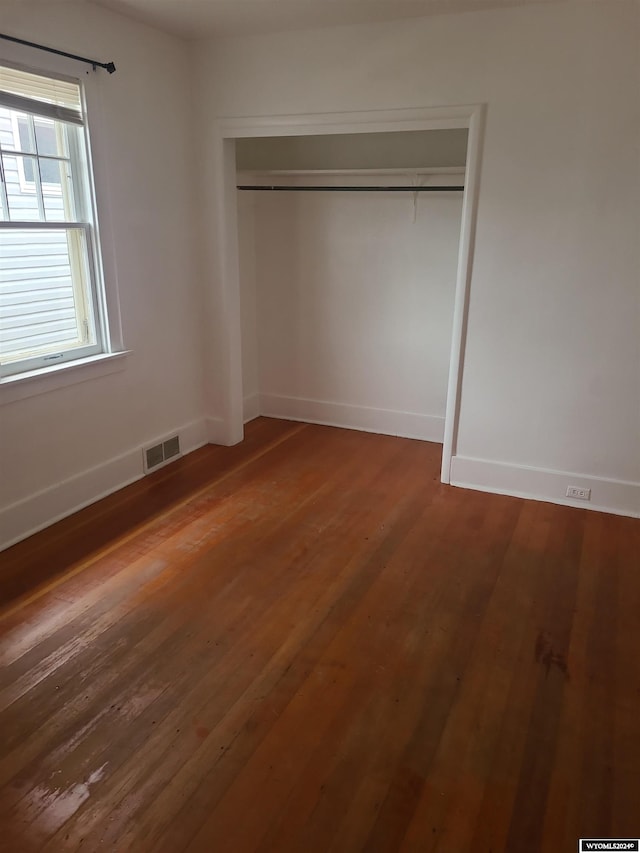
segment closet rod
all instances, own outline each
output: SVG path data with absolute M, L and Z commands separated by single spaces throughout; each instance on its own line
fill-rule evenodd
M 464 186 L 451 185 L 447 186 L 324 186 L 272 185 L 238 185 L 237 190 L 263 191 L 326 192 L 390 192 L 455 192 L 464 191 Z

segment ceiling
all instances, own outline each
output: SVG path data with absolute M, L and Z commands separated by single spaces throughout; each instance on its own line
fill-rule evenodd
M 438 14 L 515 6 L 527 3 L 548 3 L 562 0 L 85 0 L 98 5 L 112 9 L 170 32 L 189 38 L 254 34 L 346 24 L 390 21 Z

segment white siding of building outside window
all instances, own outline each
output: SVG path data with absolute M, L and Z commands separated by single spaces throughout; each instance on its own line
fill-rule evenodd
M 64 232 L 24 232 L 12 230 L 0 230 L 0 257 L 3 261 L 0 279 L 0 355 L 16 350 L 26 350 L 68 340 L 76 333 L 76 316 L 66 236 Z M 5 179 L 15 218 L 29 220 L 34 201 L 34 194 L 26 191 L 15 160 L 5 159 Z M 9 111 L 0 107 L 0 146 L 5 149 L 19 146 Z M 48 200 L 62 211 L 63 203 L 61 197 Z

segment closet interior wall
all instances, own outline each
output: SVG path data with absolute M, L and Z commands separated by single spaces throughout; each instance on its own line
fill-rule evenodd
M 244 403 L 245 422 L 261 414 L 441 442 L 443 435 L 463 192 L 413 193 L 412 186 L 463 184 L 467 131 L 425 131 L 399 134 L 374 134 L 381 139 L 347 137 L 244 140 L 237 150 L 238 184 L 326 186 L 407 185 L 407 192 L 292 192 L 238 191 L 238 209 Z

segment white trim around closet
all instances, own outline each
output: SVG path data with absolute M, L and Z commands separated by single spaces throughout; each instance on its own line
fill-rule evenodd
M 449 484 L 451 477 L 451 460 L 455 454 L 460 407 L 468 306 L 473 254 L 485 109 L 483 104 L 458 106 L 236 118 L 223 118 L 210 127 L 211 177 L 217 188 L 215 218 L 217 232 L 210 260 L 214 264 L 216 274 L 209 300 L 210 327 L 217 329 L 216 363 L 210 365 L 211 373 L 220 379 L 219 415 L 221 419 L 219 442 L 230 445 L 243 439 L 243 397 L 241 351 L 240 283 L 238 255 L 235 142 L 238 138 L 416 131 L 468 128 L 469 132 L 453 321 L 447 400 L 444 428 L 441 481 Z

